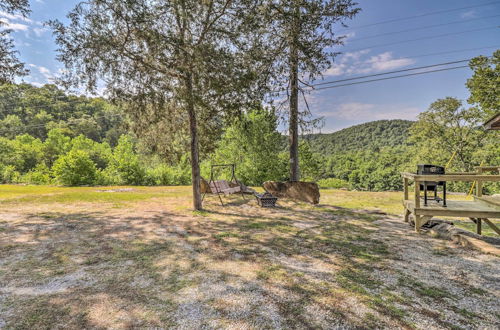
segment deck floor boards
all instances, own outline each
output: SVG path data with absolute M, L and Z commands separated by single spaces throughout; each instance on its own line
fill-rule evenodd
M 438 203 L 434 201 L 428 201 L 428 206 L 424 206 L 423 200 L 421 200 L 421 204 L 419 208 L 415 209 L 414 201 L 410 200 L 405 201 L 405 206 L 413 213 L 417 215 L 447 216 L 482 218 L 500 218 L 500 207 L 493 204 L 490 204 L 479 201 L 459 201 L 447 200 L 447 207 L 442 207 L 442 202 Z

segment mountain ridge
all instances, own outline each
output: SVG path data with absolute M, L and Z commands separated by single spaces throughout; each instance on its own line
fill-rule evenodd
M 331 133 L 320 133 L 304 135 L 302 138 L 309 143 L 313 152 L 319 153 L 323 155 L 330 155 L 338 152 L 343 153 L 350 151 L 367 150 L 374 150 L 386 147 L 394 147 L 408 144 L 409 129 L 414 123 L 414 121 L 396 119 L 394 120 L 378 120 L 356 125 Z

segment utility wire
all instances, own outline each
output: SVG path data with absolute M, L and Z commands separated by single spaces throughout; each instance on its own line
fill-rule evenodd
M 469 59 L 447 62 L 430 65 L 411 68 L 404 69 L 393 71 L 385 72 L 381 73 L 362 76 L 355 77 L 351 78 L 330 81 L 318 83 L 307 85 L 312 87 L 316 86 L 332 84 L 336 83 L 367 78 L 385 75 L 391 74 L 411 71 L 430 68 L 435 67 L 466 62 L 470 61 L 473 58 L 469 58 Z
M 411 42 L 416 41 L 434 39 L 447 36 L 456 35 L 467 33 L 480 31 L 499 28 L 500 26 L 490 26 L 490 27 L 461 31 L 457 32 L 449 33 L 438 35 L 434 35 L 418 38 L 400 41 L 383 44 L 374 45 L 356 49 L 348 50 L 350 52 L 354 52 L 363 50 L 383 47 L 393 45 Z
M 426 13 L 417 15 L 398 18 L 382 21 L 354 27 L 340 31 L 341 32 L 350 30 L 354 30 L 363 28 L 368 27 L 384 24 L 401 21 L 418 18 L 434 15 L 446 13 L 456 11 L 462 10 L 482 7 L 487 6 L 494 4 L 500 3 L 500 1 L 494 1 L 492 2 L 486 3 L 478 5 L 462 7 L 458 8 L 449 9 Z
M 499 48 L 500 46 L 500 45 L 497 45 L 493 46 L 489 46 L 474 48 L 463 49 L 457 50 L 448 51 L 440 52 L 425 54 L 417 55 L 409 57 L 410 58 L 416 58 L 432 56 L 441 55 L 447 54 L 464 52 L 471 51 L 481 50 L 486 49 Z
M 478 20 L 482 20 L 497 17 L 499 17 L 500 15 L 491 15 L 493 16 L 488 16 L 470 19 L 466 20 L 462 20 L 445 23 L 439 24 L 430 25 L 421 27 L 413 28 L 399 31 L 391 32 L 384 33 L 360 38 L 356 38 L 353 40 L 349 40 L 350 43 L 354 42 L 358 42 L 358 41 L 371 39 L 379 37 L 403 33 L 410 32 L 427 29 L 438 27 L 465 23 Z
M 469 68 L 467 67 L 469 66 L 465 65 L 464 66 L 460 66 L 448 68 L 432 70 L 424 72 L 413 73 L 390 77 L 374 79 L 370 80 L 345 84 L 330 86 L 328 86 L 320 88 L 313 89 L 309 89 L 309 91 L 316 91 L 321 90 L 341 87 L 353 85 L 369 83 L 379 81 L 394 79 L 405 77 L 420 75 L 437 72 L 452 70 L 464 68 Z

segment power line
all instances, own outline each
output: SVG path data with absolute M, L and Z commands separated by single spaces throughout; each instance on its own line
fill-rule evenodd
M 464 52 L 471 51 L 481 50 L 486 49 L 499 48 L 500 46 L 500 45 L 495 45 L 497 46 L 489 46 L 474 48 L 463 49 L 457 50 L 448 51 L 425 54 L 417 55 L 413 56 L 413 55 L 409 58 L 416 58 L 432 56 L 441 55 L 447 54 Z
M 487 6 L 494 4 L 500 3 L 500 1 L 494 1 L 492 2 L 486 3 L 478 5 L 456 8 L 431 12 L 417 15 L 398 18 L 383 21 L 372 23 L 351 28 L 340 31 L 341 32 L 359 29 L 367 27 L 395 22 L 412 19 L 424 17 L 434 15 L 446 13 L 456 11 L 475 8 Z
M 467 20 L 462 20 L 445 23 L 431 25 L 409 29 L 393 32 L 389 32 L 376 35 L 359 38 L 355 38 L 354 40 L 350 40 L 349 42 L 357 42 L 363 40 L 371 39 L 383 36 L 385 36 L 403 33 L 407 32 L 411 32 L 421 30 L 450 25 L 459 24 L 465 23 L 478 20 L 482 20 L 497 17 L 499 17 L 500 15 L 493 15 L 491 16 L 490 16 L 475 18 Z
M 411 71 L 436 67 L 445 65 L 456 64 L 470 61 L 473 58 L 469 58 L 469 59 L 447 62 L 430 65 L 404 69 L 399 70 L 380 73 L 350 78 L 325 82 L 307 85 L 310 86 L 316 86 L 332 84 L 336 83 L 361 79 L 372 77 L 398 73 Z
M 488 27 L 477 29 L 468 30 L 450 33 L 438 35 L 434 35 L 418 38 L 400 41 L 383 44 L 380 44 L 352 50 L 347 50 L 350 52 L 354 52 L 363 50 L 383 47 L 393 45 L 411 42 L 415 41 L 426 40 L 434 39 L 442 37 L 461 34 L 486 30 L 499 28 L 500 26 L 490 26 L 492 27 Z
M 330 86 L 315 89 L 311 89 L 308 91 L 315 91 L 334 88 L 342 87 L 347 86 L 361 84 L 369 83 L 379 81 L 394 79 L 405 77 L 420 75 L 437 72 L 452 70 L 464 68 L 469 68 L 467 67 L 469 66 L 465 65 L 464 66 L 460 66 L 448 68 L 439 69 L 422 72 L 407 74 L 397 76 L 382 78 L 375 79 L 364 81 L 338 85 Z

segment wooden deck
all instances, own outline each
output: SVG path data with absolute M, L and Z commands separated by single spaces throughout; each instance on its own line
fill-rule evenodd
M 415 202 L 412 200 L 403 201 L 405 206 L 413 215 L 432 216 L 447 216 L 451 217 L 480 218 L 500 218 L 500 206 L 496 207 L 495 205 L 480 201 L 459 201 L 447 200 L 447 207 L 443 207 L 442 203 L 437 203 L 434 201 L 428 201 L 428 206 L 423 206 L 423 199 L 421 199 L 420 207 L 415 208 Z
M 405 221 L 409 222 L 409 218 L 412 214 L 415 221 L 415 229 L 418 233 L 421 227 L 431 220 L 435 216 L 466 218 L 472 220 L 476 225 L 477 234 L 481 234 L 481 229 L 482 223 L 488 224 L 496 233 L 500 235 L 500 229 L 492 222 L 488 219 L 496 218 L 500 219 L 500 197 L 488 196 L 483 195 L 483 182 L 496 182 L 500 181 L 500 175 L 487 175 L 483 172 L 490 171 L 498 171 L 498 167 L 483 167 L 478 169 L 478 173 L 455 173 L 440 175 L 419 175 L 412 173 L 402 173 L 404 184 L 404 196 L 403 203 L 405 211 L 404 216 Z M 447 207 L 443 207 L 442 202 L 438 203 L 430 199 L 427 206 L 425 206 L 419 190 L 420 183 L 427 181 L 458 181 L 475 182 L 476 188 L 476 192 L 472 201 L 461 201 L 447 200 Z M 413 181 L 414 190 L 411 198 L 409 189 L 410 181 Z

